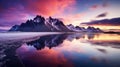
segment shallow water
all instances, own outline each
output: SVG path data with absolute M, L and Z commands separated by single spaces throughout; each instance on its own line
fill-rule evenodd
M 26 40 L 27 39 L 18 40 L 14 40 L 10 42 L 6 41 L 7 42 L 0 42 L 0 53 L 1 51 L 0 60 L 0 67 L 120 67 L 120 34 L 113 34 L 95 33 L 74 33 L 70 34 L 70 33 L 68 34 L 56 34 L 43 36 L 39 36 L 31 38 Z

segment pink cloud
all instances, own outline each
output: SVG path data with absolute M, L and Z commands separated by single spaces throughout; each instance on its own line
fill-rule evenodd
M 101 4 L 95 4 L 90 7 L 91 10 L 94 10 L 100 8 L 105 8 L 109 6 L 108 2 L 104 2 Z
M 80 19 L 86 15 L 86 13 L 77 13 L 79 14 L 75 14 L 67 15 L 63 18 L 64 24 L 68 25 L 69 24 L 77 25 L 81 22 L 78 21 L 82 20 Z M 77 22 L 76 23 L 76 21 L 77 21 Z
M 26 9 L 29 11 L 39 14 L 45 15 L 52 16 L 56 14 L 61 14 L 66 10 L 70 11 L 68 10 L 73 8 L 71 6 L 75 4 L 75 0 L 51 0 L 53 1 L 49 0 L 35 0 L 37 1 L 32 2 L 34 1 L 29 1 Z
M 31 16 L 34 16 L 38 14 L 38 15 L 47 16 L 47 17 L 50 16 L 54 16 L 56 15 L 57 16 L 66 14 L 63 12 L 67 11 L 67 12 L 72 10 L 74 7 L 73 7 L 76 2 L 75 0 L 51 0 L 53 1 L 49 0 L 25 0 L 27 1 L 22 1 L 26 4 L 20 3 L 15 5 L 17 6 L 9 6 L 8 8 L 4 9 L 2 9 L 2 11 L 1 12 L 1 6 L 0 9 L 1 13 L 2 12 L 3 12 L 0 17 L 0 23 L 4 24 L 1 26 L 10 25 L 8 26 L 15 24 L 20 24 L 21 22 L 25 22 L 28 18 L 29 20 Z
M 100 5 L 95 4 L 91 6 L 90 9 L 93 10 L 94 10 L 100 7 Z

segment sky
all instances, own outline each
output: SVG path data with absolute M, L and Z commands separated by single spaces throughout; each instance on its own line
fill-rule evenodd
M 61 18 L 61 20 L 65 23 L 63 24 L 69 25 L 67 24 L 72 24 L 76 26 L 77 25 L 81 25 L 79 24 L 85 22 L 90 22 L 94 20 L 110 19 L 115 18 L 119 18 L 120 16 L 120 8 L 119 10 L 120 4 L 120 0 L 0 0 L 0 29 L 8 29 L 12 26 L 16 24 L 20 25 L 18 24 L 22 23 L 27 21 L 26 20 L 34 18 L 37 15 L 41 15 L 47 18 L 50 16 L 54 17 L 55 18 Z M 118 27 L 119 29 L 119 26 Z

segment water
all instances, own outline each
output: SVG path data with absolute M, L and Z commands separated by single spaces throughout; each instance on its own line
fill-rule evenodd
M 36 36 L 25 39 L 20 39 L 18 38 L 17 40 L 13 38 L 13 40 L 0 41 L 0 65 L 1 65 L 0 67 L 120 67 L 120 34 L 113 34 L 95 33 L 71 33 L 67 34 L 57 34 L 41 36 Z

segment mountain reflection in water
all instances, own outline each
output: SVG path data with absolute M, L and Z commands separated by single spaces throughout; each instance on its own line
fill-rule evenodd
M 3 67 L 41 67 L 120 67 L 120 57 L 119 59 L 120 53 L 120 34 L 112 34 L 94 33 L 75 33 L 70 34 L 60 34 L 52 35 L 42 36 L 38 39 L 37 40 L 29 41 L 21 43 L 22 42 L 9 43 L 9 47 L 8 45 L 8 43 L 6 48 L 1 48 L 1 50 L 4 49 L 3 55 L 1 55 L 1 62 L 0 62 Z M 5 46 L 4 44 L 6 43 L 0 43 L 3 44 Z M 0 45 L 0 46 L 4 47 L 1 45 Z

